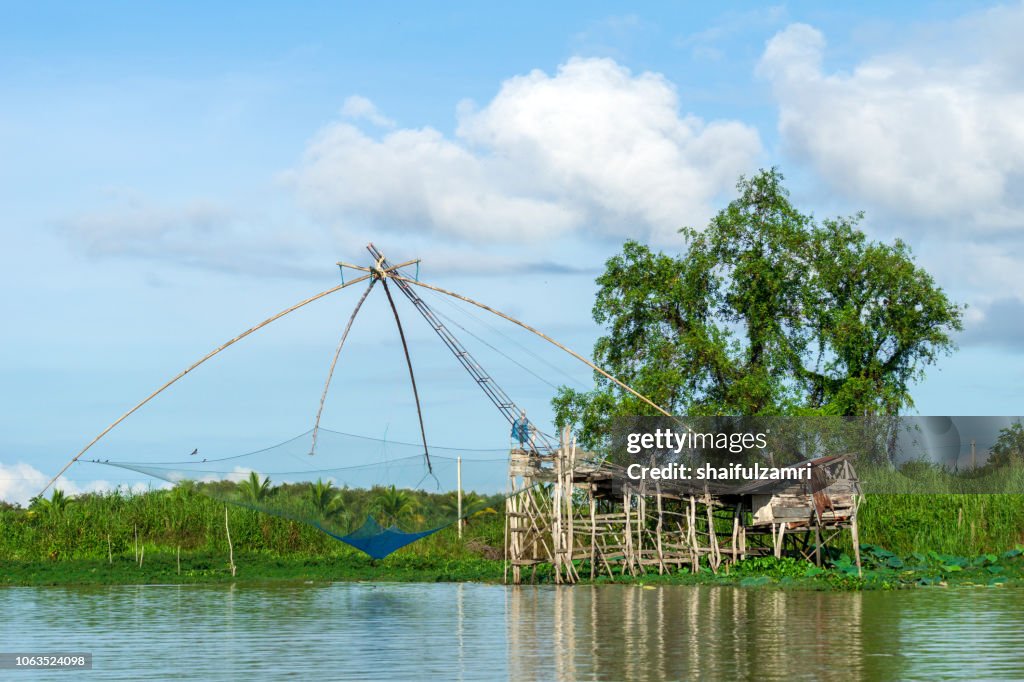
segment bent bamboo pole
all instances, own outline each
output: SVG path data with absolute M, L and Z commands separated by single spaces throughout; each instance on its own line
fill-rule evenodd
M 387 283 L 386 279 L 383 279 L 383 287 L 394 316 L 409 372 L 413 394 L 415 400 L 416 406 L 424 449 L 424 454 L 428 470 L 432 474 L 432 466 L 430 461 L 428 445 L 425 435 L 425 428 L 422 413 L 420 400 L 418 396 L 418 391 L 410 355 L 406 339 L 397 309 Z
M 393 267 L 392 272 L 387 276 L 448 295 L 481 308 L 513 323 L 535 334 L 579 360 L 611 381 L 666 416 L 673 418 L 672 414 L 595 364 L 591 361 L 531 326 L 484 304 L 449 290 L 395 274 Z
M 329 389 L 340 354 L 357 315 L 378 279 L 373 278 L 357 303 L 349 319 L 338 344 L 330 366 L 321 397 L 312 434 L 312 441 L 310 455 L 315 455 L 319 428 L 322 414 Z
M 39 497 L 86 452 L 115 427 L 140 408 L 191 371 L 227 348 L 249 335 L 282 317 L 306 305 L 349 286 L 370 279 L 373 275 L 367 274 L 314 295 L 278 313 L 226 342 L 197 361 L 168 381 L 159 388 L 129 410 L 107 427 L 69 461 L 43 488 L 40 492 Z

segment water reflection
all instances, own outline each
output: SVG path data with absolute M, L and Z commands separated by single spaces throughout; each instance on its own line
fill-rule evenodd
M 617 586 L 591 587 L 579 586 L 562 588 L 510 588 L 508 603 L 508 660 L 512 679 L 619 680 L 646 680 L 714 678 L 787 677 L 793 679 L 821 679 L 836 676 L 859 678 L 863 671 L 862 619 L 863 594 L 790 593 L 739 589 Z M 548 651 L 549 656 L 523 654 L 531 650 Z
M 1024 654 L 1019 646 L 1024 629 L 1024 593 L 1018 590 L 922 590 L 894 593 L 826 593 L 707 588 L 611 586 L 579 587 L 511 588 L 507 599 L 508 657 L 510 679 L 617 680 L 709 679 L 1024 679 Z
M 718 588 L 611 586 L 511 587 L 465 584 L 313 584 L 265 587 L 0 588 L 0 651 L 93 651 L 94 668 L 91 679 L 227 679 L 254 678 L 527 680 L 800 679 L 1024 679 L 1024 659 L 1019 646 L 1024 627 L 1024 589 L 926 589 L 893 593 L 840 594 Z M 67 679 L 67 673 L 21 673 L 16 679 Z

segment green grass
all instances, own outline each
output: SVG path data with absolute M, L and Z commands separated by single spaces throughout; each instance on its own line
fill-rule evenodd
M 300 556 L 278 556 L 267 553 L 239 552 L 235 557 L 237 572 L 232 576 L 225 553 L 194 552 L 181 554 L 180 574 L 175 552 L 158 551 L 145 554 L 141 567 L 132 557 L 116 557 L 112 560 L 91 558 L 62 561 L 37 560 L 9 563 L 0 577 L 0 585 L 75 585 L 237 583 L 362 581 L 421 582 L 451 581 L 498 582 L 502 580 L 502 562 L 477 557 L 452 558 L 436 556 L 394 555 L 378 562 L 358 553 L 320 557 Z

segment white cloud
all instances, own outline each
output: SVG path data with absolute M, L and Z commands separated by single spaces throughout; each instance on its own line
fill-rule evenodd
M 494 99 L 480 110 L 468 102 L 459 105 L 457 131 L 451 138 L 432 128 L 398 129 L 374 138 L 347 122 L 331 123 L 310 142 L 300 166 L 286 175 L 308 207 L 322 220 L 347 229 L 363 227 L 435 234 L 468 241 L 527 241 L 574 232 L 667 240 L 684 224 L 701 226 L 713 212 L 713 200 L 732 187 L 739 173 L 751 171 L 762 149 L 755 129 L 734 121 L 705 122 L 692 115 L 682 115 L 674 86 L 658 73 L 634 74 L 610 59 L 573 59 L 561 66 L 554 77 L 538 70 L 505 81 Z
M 1009 342 L 1017 328 L 1011 319 L 1024 299 L 1024 131 L 1024 51 L 1020 37 L 1024 32 L 1024 4 L 987 9 L 952 22 L 936 23 L 905 32 L 898 49 L 861 58 L 846 71 L 827 68 L 827 46 L 824 34 L 806 24 L 792 24 L 767 42 L 757 72 L 771 84 L 779 109 L 778 125 L 785 151 L 806 164 L 838 195 L 865 209 L 873 223 L 881 219 L 885 234 L 892 234 L 894 223 L 913 244 L 922 263 L 958 300 L 970 303 L 961 340 L 965 345 L 985 343 L 1020 349 L 1022 345 Z
M 347 98 L 343 104 L 341 111 L 342 115 L 357 120 L 364 119 L 369 121 L 375 125 L 388 128 L 395 127 L 395 121 L 382 115 L 372 101 L 362 96 L 354 95 Z
M 22 462 L 7 464 L 0 462 L 0 500 L 25 506 L 49 482 L 50 477 L 29 464 Z M 160 489 L 172 487 L 169 483 L 151 483 L 138 482 L 130 487 L 100 479 L 79 483 L 61 476 L 47 492 L 48 496 L 54 488 L 59 489 L 69 496 L 93 492 L 107 492 L 119 488 L 137 493 L 141 493 L 151 489 Z
M 998 231 L 1018 230 L 1024 218 L 1024 88 L 1020 74 L 1021 52 L 1008 49 L 1024 30 L 1024 5 L 994 15 L 981 15 L 957 23 L 943 40 L 959 47 L 953 54 L 976 56 L 956 59 L 934 53 L 936 47 L 913 43 L 902 51 L 868 57 L 848 72 L 829 72 L 823 67 L 826 42 L 821 32 L 805 24 L 792 24 L 767 42 L 757 73 L 770 81 L 779 107 L 779 129 L 787 151 L 810 164 L 839 194 L 923 225 L 962 229 Z M 1007 23 L 1021 30 L 1006 32 Z
M 118 190 L 109 193 L 104 206 L 63 220 L 58 227 L 79 248 L 93 257 L 123 256 L 169 261 L 212 270 L 288 276 L 315 276 L 320 272 L 303 261 L 317 250 L 308 243 L 314 235 L 299 231 L 275 229 L 275 220 L 264 214 L 257 218 L 247 218 L 215 201 L 193 200 L 175 204 L 161 204 L 132 191 Z

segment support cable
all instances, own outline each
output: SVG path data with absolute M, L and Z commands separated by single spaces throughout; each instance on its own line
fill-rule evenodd
M 505 392 L 472 355 L 441 321 L 436 314 L 407 282 L 416 282 L 398 275 L 398 270 L 401 266 L 386 267 L 388 278 L 394 281 L 402 292 L 427 321 L 449 349 L 511 425 L 515 425 L 522 412 Z M 379 266 L 387 266 L 387 262 L 382 252 L 371 243 L 366 247 Z M 536 433 L 548 450 L 555 449 L 549 437 L 537 428 Z
M 523 328 L 539 336 L 587 365 L 592 369 L 652 407 L 665 416 L 673 417 L 672 414 L 592 362 L 583 356 L 560 343 L 533 327 L 495 309 L 467 297 L 443 288 L 420 281 L 414 280 L 394 273 L 389 275 L 393 280 L 411 284 L 448 295 L 486 310 Z

